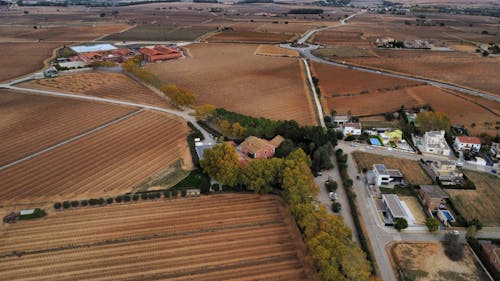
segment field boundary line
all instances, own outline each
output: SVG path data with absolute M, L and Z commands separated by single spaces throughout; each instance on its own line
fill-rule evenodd
M 316 115 L 319 120 L 318 120 L 321 127 L 326 128 L 325 122 L 324 121 L 323 110 L 316 91 L 315 86 L 312 79 L 311 73 L 308 62 L 306 59 L 302 59 L 303 62 L 305 66 L 307 77 L 313 96 L 314 102 L 316 107 L 315 108 Z
M 6 169 L 15 165 L 31 159 L 45 153 L 67 144 L 87 136 L 100 130 L 108 127 L 118 123 L 122 121 L 138 114 L 145 109 L 137 109 L 137 110 L 100 125 L 96 127 L 74 136 L 55 144 L 28 155 L 0 167 L 0 171 Z

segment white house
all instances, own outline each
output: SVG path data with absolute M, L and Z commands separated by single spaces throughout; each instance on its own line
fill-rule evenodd
M 454 146 L 457 151 L 462 151 L 466 150 L 479 151 L 481 147 L 481 143 L 480 139 L 476 137 L 463 136 L 459 136 L 457 137 L 456 137 L 454 142 Z
M 447 156 L 451 155 L 450 154 L 450 149 L 445 139 L 444 134 L 445 136 L 445 132 L 446 131 L 443 130 L 439 131 L 429 131 L 424 134 L 422 148 L 423 146 L 423 152 L 437 154 Z
M 384 204 L 386 209 L 386 213 L 385 217 L 389 219 L 389 221 L 393 221 L 397 218 L 404 218 L 408 223 L 408 225 L 413 225 L 417 222 L 405 202 L 400 200 L 397 195 L 393 194 L 382 194 L 382 201 Z
M 349 116 L 343 115 L 337 115 L 332 118 L 332 120 L 333 124 L 337 126 L 343 126 L 344 124 L 349 122 Z
M 360 136 L 361 134 L 362 129 L 361 128 L 361 123 L 345 123 L 343 131 L 343 135 L 346 136 L 352 135 L 355 136 Z
M 493 142 L 490 149 L 490 155 L 495 158 L 498 159 L 500 159 L 500 143 L 497 143 Z
M 402 173 L 398 170 L 392 169 L 387 169 L 384 164 L 375 164 L 374 163 L 372 172 L 373 174 L 372 178 L 372 183 L 373 183 L 378 186 L 383 186 L 392 187 L 388 185 L 391 183 L 402 183 L 404 179 L 404 177 Z

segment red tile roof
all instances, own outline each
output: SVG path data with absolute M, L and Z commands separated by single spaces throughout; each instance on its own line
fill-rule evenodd
M 479 138 L 477 137 L 462 136 L 458 136 L 457 139 L 462 143 L 479 144 L 481 144 L 481 142 Z

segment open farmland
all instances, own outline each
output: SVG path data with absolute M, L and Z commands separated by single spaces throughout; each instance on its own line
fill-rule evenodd
M 496 94 L 500 93 L 500 83 L 495 74 L 500 72 L 500 58 L 490 57 L 481 57 L 480 55 L 462 52 L 444 52 L 432 51 L 410 50 L 374 50 L 376 57 L 351 58 L 346 59 L 347 62 L 414 75 L 452 83 Z
M 466 126 L 472 133 L 477 135 L 482 132 L 486 132 L 494 136 L 500 132 L 496 127 L 496 122 L 500 121 L 498 113 L 500 105 L 498 102 L 488 101 L 479 97 L 464 96 L 448 90 L 445 90 L 431 86 L 421 86 L 408 89 L 408 94 L 420 102 L 420 104 L 429 104 L 434 110 L 446 113 L 450 118 L 452 124 L 458 124 Z
M 133 109 L 120 106 L 111 106 L 106 104 L 27 94 L 23 94 L 5 90 L 0 90 L 0 137 L 2 144 L 0 148 L 0 166 L 6 164 L 42 149 L 89 130 L 109 121 L 116 119 L 133 111 Z
M 283 48 L 280 47 L 276 45 L 259 45 L 255 53 L 257 55 L 269 56 L 284 57 L 300 57 L 299 53 L 296 51 Z
M 354 31 L 339 31 L 337 27 L 336 29 L 327 29 L 319 32 L 313 35 L 308 41 L 313 43 L 330 46 L 350 46 L 363 47 L 367 48 L 372 46 L 372 43 L 364 38 L 363 37 L 363 33 Z
M 59 76 L 57 77 L 30 81 L 22 84 L 23 87 L 47 90 L 53 90 L 68 93 L 80 94 L 105 98 L 109 98 L 133 102 L 141 104 L 153 105 L 165 107 L 171 107 L 167 100 L 159 96 L 155 93 L 122 73 L 102 72 L 84 72 Z
M 417 161 L 386 156 L 363 152 L 357 151 L 352 153 L 353 158 L 356 162 L 359 170 L 370 170 L 373 168 L 373 164 L 383 164 L 389 169 L 399 169 L 404 176 L 405 180 L 412 184 L 416 185 L 427 184 L 432 184 L 431 180 L 424 171 L 421 167 Z
M 165 173 L 171 165 L 176 164 L 190 170 L 192 165 L 190 154 L 186 140 L 188 128 L 184 122 L 166 115 L 152 112 L 141 112 L 118 123 L 97 131 L 89 135 L 0 171 L 0 181 L 2 185 L 0 192 L 0 203 L 41 202 L 48 200 L 96 196 L 130 191 L 136 186 L 145 180 L 159 173 Z
M 462 259 L 458 261 L 454 261 L 445 255 L 443 244 L 436 242 L 409 242 L 407 243 L 398 243 L 393 245 L 390 250 L 391 254 L 398 269 L 400 269 L 404 275 L 406 280 L 433 281 L 449 280 L 458 281 L 486 281 L 490 280 L 480 265 L 476 260 L 470 249 L 464 245 L 464 255 Z
M 464 170 L 465 175 L 475 184 L 477 190 L 461 190 L 449 189 L 447 190 L 451 197 L 451 199 L 461 215 L 465 217 L 469 221 L 475 218 L 477 218 L 487 226 L 500 226 L 500 195 L 497 188 L 500 186 L 500 180 L 494 175 L 466 170 Z
M 304 247 L 297 229 L 283 202 L 279 197 L 248 194 L 225 194 L 186 199 L 163 199 L 147 202 L 109 205 L 104 207 L 69 210 L 50 213 L 48 217 L 35 221 L 21 221 L 12 225 L 2 225 L 0 229 L 0 275 L 7 280 L 147 280 L 315 280 L 313 270 L 304 261 Z
M 285 120 L 292 119 L 297 121 L 301 124 L 316 124 L 315 118 L 301 61 L 293 58 L 269 57 L 255 55 L 257 45 L 215 44 L 195 44 L 186 47 L 190 55 L 186 59 L 146 65 L 146 68 L 154 73 L 165 82 L 174 83 L 190 90 L 195 94 L 198 104 L 210 104 L 240 113 L 257 117 L 264 117 L 276 120 Z
M 33 42 L 34 40 L 53 41 L 76 41 L 74 42 L 92 40 L 104 35 L 121 31 L 130 27 L 130 26 L 123 24 L 100 24 L 94 26 L 86 25 L 72 26 L 50 25 L 41 25 L 35 29 L 32 25 L 0 25 L 0 42 L 25 40 Z
M 113 34 L 105 37 L 101 40 L 114 40 L 125 41 L 129 40 L 142 41 L 161 41 L 170 40 L 189 41 L 193 41 L 199 37 L 209 32 L 216 31 L 215 27 L 205 26 L 194 26 L 178 27 L 171 25 L 139 25 L 123 32 Z
M 384 76 L 348 69 L 341 68 L 319 63 L 312 63 L 312 69 L 314 76 L 318 77 L 324 106 L 326 112 L 330 112 L 331 109 L 335 109 L 339 114 L 346 114 L 349 110 L 354 115 L 359 115 L 363 116 L 379 114 L 397 110 L 403 105 L 409 108 L 422 105 L 415 99 L 407 94 L 408 89 L 421 84 L 414 81 Z
M 40 70 L 44 67 L 44 61 L 52 56 L 53 50 L 60 46 L 60 43 L 52 43 L 32 42 L 30 43 L 0 43 L 0 48 L 3 50 L 0 53 L 0 60 L 2 63 L 0 67 L 0 81 L 4 81 L 24 75 L 28 74 L 35 71 Z

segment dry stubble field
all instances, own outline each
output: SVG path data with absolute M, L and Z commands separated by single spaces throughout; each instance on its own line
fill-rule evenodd
M 30 203 L 77 198 L 88 198 L 92 196 L 102 196 L 130 191 L 136 186 L 148 178 L 166 170 L 173 164 L 182 159 L 184 169 L 190 169 L 192 165 L 186 137 L 189 130 L 185 122 L 176 118 L 163 114 L 144 111 L 96 132 L 25 161 L 0 171 L 0 181 L 2 185 L 0 192 L 0 203 Z
M 356 162 L 359 170 L 365 169 L 370 170 L 373 168 L 373 164 L 383 164 L 389 169 L 399 169 L 404 176 L 405 180 L 412 184 L 416 185 L 427 184 L 432 184 L 432 182 L 425 172 L 421 167 L 417 161 L 410 160 L 393 157 L 374 154 L 364 152 L 356 151 L 352 153 L 353 158 Z
M 431 281 L 453 280 L 454 281 L 488 281 L 490 280 L 480 265 L 475 259 L 468 247 L 464 246 L 464 257 L 459 261 L 453 261 L 445 255 L 443 245 L 438 242 L 431 243 L 429 242 L 409 242 L 407 243 L 398 243 L 392 246 L 390 250 L 393 258 L 396 264 L 403 272 L 408 280 Z
M 457 190 L 451 189 L 447 190 L 450 195 L 452 200 L 460 213 L 469 221 L 475 218 L 477 218 L 487 226 L 500 226 L 500 194 L 498 191 L 500 184 L 500 180 L 494 175 L 466 170 L 463 172 L 476 186 L 476 190 Z
M 171 107 L 167 100 L 162 98 L 152 91 L 130 78 L 126 75 L 121 73 L 105 72 L 83 72 L 79 73 L 69 74 L 56 77 L 30 81 L 21 84 L 21 87 L 58 91 L 65 93 L 72 93 L 114 99 L 142 104 L 152 105 L 170 108 Z
M 222 194 L 196 198 L 164 199 L 146 202 L 110 205 L 103 207 L 78 209 L 52 212 L 45 218 L 31 221 L 20 221 L 15 224 L 0 226 L 0 276 L 6 280 L 94 280 L 241 280 L 315 280 L 311 269 L 304 260 L 304 247 L 297 229 L 283 201 L 277 196 L 245 194 Z
M 146 69 L 150 70 L 167 83 L 173 83 L 191 90 L 195 94 L 198 105 L 207 103 L 233 111 L 257 117 L 264 117 L 276 120 L 284 120 L 293 119 L 304 125 L 316 124 L 314 113 L 301 61 L 293 58 L 270 57 L 254 55 L 257 45 L 227 44 L 194 44 L 186 47 L 191 55 L 185 59 L 147 65 Z
M 99 103 L 19 93 L 0 89 L 0 137 L 2 144 L 0 148 L 0 166 L 6 164 L 74 136 L 111 121 L 134 111 L 134 109 L 120 106 L 115 106 Z

